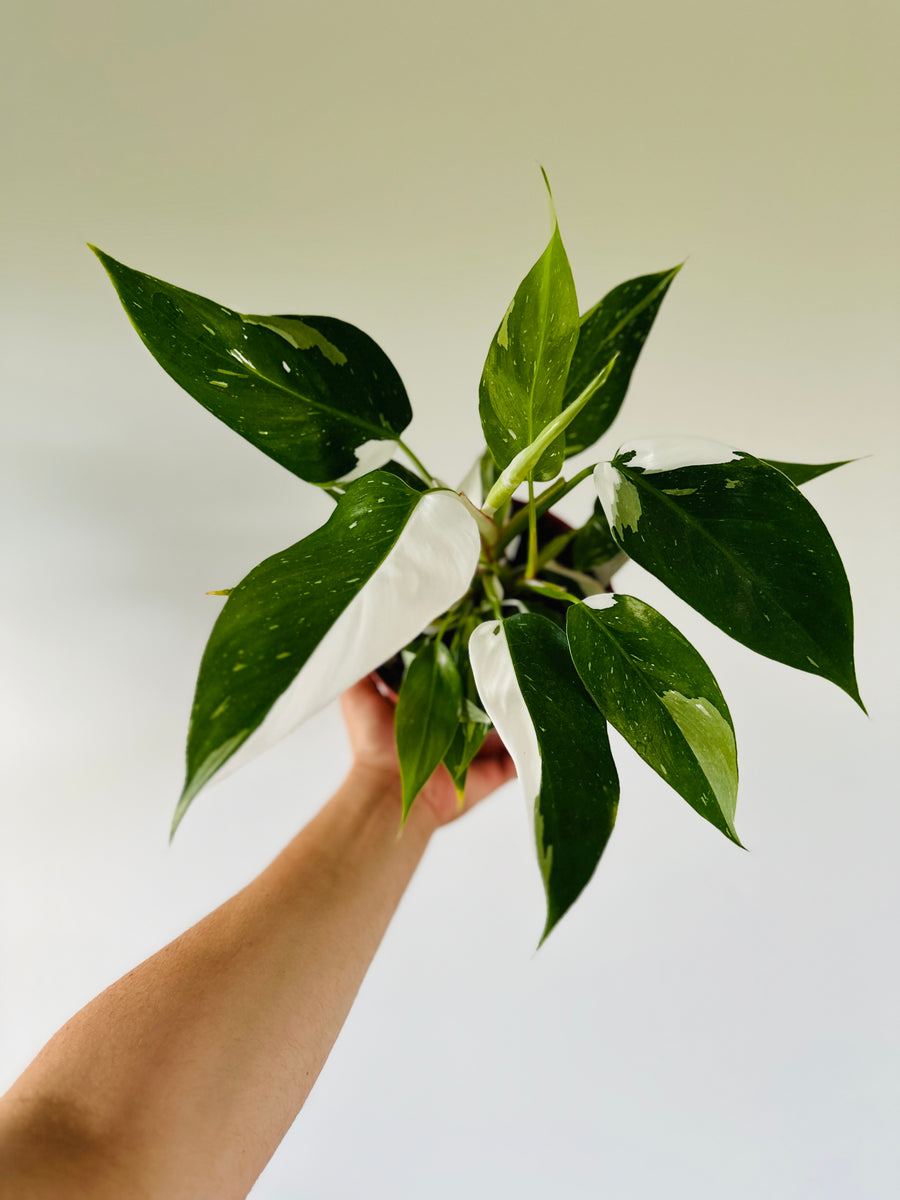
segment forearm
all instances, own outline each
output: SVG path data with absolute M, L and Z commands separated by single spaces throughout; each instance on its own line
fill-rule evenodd
M 388 776 L 356 770 L 315 819 L 255 881 L 211 915 L 93 1001 L 52 1040 L 0 1106 L 0 1134 L 18 1124 L 27 1132 L 55 1111 L 79 1147 L 97 1155 L 102 1170 L 145 1187 L 148 1198 L 243 1197 L 299 1111 L 334 1042 L 382 936 L 436 824 L 427 805 L 415 810 L 399 839 L 399 796 Z

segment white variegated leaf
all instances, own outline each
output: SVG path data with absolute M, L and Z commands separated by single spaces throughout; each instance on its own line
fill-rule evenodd
M 571 659 L 565 635 L 556 623 L 535 613 L 523 613 L 498 622 L 488 622 L 476 628 L 469 642 L 470 660 L 481 700 L 514 759 L 534 823 L 537 853 L 547 899 L 547 916 L 543 939 L 573 903 L 591 877 L 612 830 L 618 804 L 618 779 L 609 746 L 606 722 L 581 683 Z
M 201 666 L 188 741 L 188 779 L 175 817 L 176 826 L 199 789 L 216 773 L 222 778 L 284 737 L 356 681 L 387 660 L 464 594 L 475 570 L 481 546 L 477 526 L 456 494 L 446 490 L 418 493 L 392 474 L 375 472 L 350 485 L 327 524 L 302 541 L 260 564 L 233 590 L 213 630 Z
M 478 692 L 486 710 L 511 756 L 523 787 L 530 815 L 539 795 L 541 783 L 541 759 L 534 725 L 522 695 L 505 634 L 503 622 L 496 620 L 482 623 L 473 632 L 469 641 L 469 657 Z

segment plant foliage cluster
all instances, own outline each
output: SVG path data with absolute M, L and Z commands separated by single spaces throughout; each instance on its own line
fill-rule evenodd
M 732 718 L 715 678 L 699 653 L 665 617 L 640 599 L 611 590 L 610 577 L 631 557 L 707 618 L 753 651 L 834 682 L 861 705 L 853 664 L 851 599 L 833 540 L 797 486 L 841 464 L 805 465 L 774 462 L 703 439 L 659 438 L 624 444 L 612 458 L 565 476 L 567 459 L 594 446 L 619 413 L 638 357 L 678 268 L 629 279 L 580 315 L 572 273 L 554 214 L 551 240 L 518 288 L 490 343 L 478 393 L 485 447 L 463 494 L 435 479 L 402 438 L 413 414 L 401 378 L 383 350 L 361 330 L 335 317 L 243 314 L 130 268 L 97 251 L 139 336 L 164 369 L 205 408 L 296 476 L 327 491 L 336 504 L 325 526 L 258 565 L 229 592 L 202 657 L 187 743 L 187 775 L 172 832 L 201 787 L 274 743 L 364 674 L 380 668 L 397 689 L 396 736 L 402 775 L 404 820 L 428 776 L 444 762 L 461 796 L 469 765 L 489 737 L 502 736 L 514 758 L 533 815 L 537 852 L 547 898 L 546 935 L 575 900 L 594 871 L 614 825 L 620 789 L 606 729 L 611 724 L 687 803 L 734 842 L 738 768 Z M 552 506 L 591 475 L 598 495 L 583 524 L 573 529 L 554 516 Z

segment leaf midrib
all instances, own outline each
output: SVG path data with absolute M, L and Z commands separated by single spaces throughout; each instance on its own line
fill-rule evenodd
M 603 634 L 618 654 L 640 677 L 644 685 L 655 698 L 658 708 L 664 716 L 668 724 L 674 728 L 710 788 L 722 815 L 727 820 L 712 783 L 702 766 L 693 748 L 681 728 L 672 716 L 650 679 L 649 673 L 632 658 L 620 644 L 611 630 L 589 609 L 589 616 L 592 622 Z M 726 719 L 717 706 L 713 707 Z M 730 720 L 726 721 L 734 734 Z
M 634 308 L 629 311 L 620 321 L 603 339 L 598 345 L 598 349 L 614 338 L 646 308 L 650 305 L 659 293 L 670 284 L 682 267 L 678 266 L 667 273 Z M 605 296 L 580 319 L 579 326 L 583 327 L 604 302 Z
M 751 574 L 744 565 L 695 518 L 678 505 L 660 489 L 655 489 L 643 481 L 643 473 L 634 471 L 623 465 L 615 468 L 636 486 L 643 486 L 644 490 L 661 501 L 665 505 L 675 511 L 687 525 L 696 530 L 703 539 L 714 547 L 733 567 L 742 580 L 750 583 L 767 598 L 771 601 L 773 608 L 782 614 L 795 629 L 799 630 L 804 640 L 816 647 L 820 651 L 826 650 L 817 639 L 811 638 L 808 632 L 792 614 L 778 602 L 769 585 L 765 580 Z M 822 656 L 827 658 L 833 670 L 834 666 L 830 653 L 826 653 Z
M 373 424 L 363 419 L 334 408 L 318 400 L 285 386 L 282 381 L 270 378 L 251 363 L 253 376 L 280 391 L 342 422 L 353 424 L 362 429 L 384 436 L 386 427 Z M 182 342 L 189 342 L 203 349 L 207 355 L 210 349 L 208 344 L 196 334 L 186 331 L 166 314 L 156 310 L 154 314 L 158 320 L 177 332 Z M 125 306 L 131 323 L 141 339 L 156 356 L 145 335 L 131 313 L 131 303 L 124 296 L 116 283 L 116 288 Z M 230 309 L 228 313 L 240 322 L 240 314 Z M 230 355 L 222 355 L 232 362 L 238 362 Z M 248 360 L 237 364 L 246 368 Z M 213 386 L 208 381 L 204 381 L 206 388 Z
M 536 385 L 540 367 L 544 360 L 548 337 L 548 327 L 547 314 L 549 307 L 549 280 L 558 232 L 558 225 L 554 231 L 545 259 L 542 272 L 540 315 L 540 326 L 541 330 L 538 354 L 535 358 L 529 393 L 529 402 L 527 415 L 528 431 L 528 445 L 534 440 L 534 413 Z

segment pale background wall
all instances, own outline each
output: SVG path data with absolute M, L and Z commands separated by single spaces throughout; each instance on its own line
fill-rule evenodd
M 388 350 L 407 382 L 417 413 L 409 437 L 438 474 L 461 476 L 474 453 L 476 385 L 489 339 L 517 283 L 546 241 L 547 219 L 537 162 L 548 168 L 584 308 L 619 280 L 690 257 L 663 310 L 606 453 L 631 434 L 682 432 L 715 436 L 770 457 L 816 461 L 875 455 L 808 488 L 840 547 L 856 597 L 860 681 L 870 721 L 834 688 L 744 652 L 630 566 L 621 583 L 664 610 L 707 655 L 733 709 L 743 759 L 739 825 L 751 854 L 731 848 L 623 747 L 621 821 L 592 887 L 536 957 L 541 890 L 516 785 L 439 839 L 410 891 L 319 1085 L 253 1196 L 534 1197 L 885 1197 L 897 1195 L 898 1058 L 896 696 L 896 422 L 897 8 L 889 0 L 638 3 L 361 3 L 11 0 L 5 7 L 2 229 L 3 744 L 0 1088 L 79 1005 L 249 879 L 319 805 L 346 766 L 344 735 L 334 710 L 197 802 L 171 850 L 166 843 L 196 665 L 218 603 L 204 596 L 322 522 L 328 503 L 215 422 L 162 375 L 130 329 L 85 240 L 138 267 L 248 311 L 330 312 L 363 326 Z

